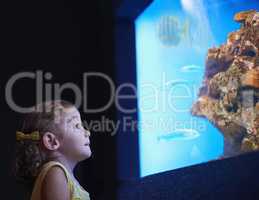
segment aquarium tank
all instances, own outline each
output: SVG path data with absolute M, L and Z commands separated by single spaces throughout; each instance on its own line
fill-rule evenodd
M 251 37 L 249 45 L 241 36 L 252 30 L 258 31 L 259 16 L 255 13 L 259 8 L 259 1 L 251 0 L 155 0 L 135 19 L 136 55 L 138 106 L 139 138 L 140 177 L 157 173 L 215 160 L 228 155 L 232 156 L 239 153 L 248 146 L 255 145 L 249 135 L 253 128 L 258 130 L 256 126 L 252 126 L 251 120 L 245 124 L 239 117 L 241 116 L 247 119 L 244 113 L 240 114 L 243 107 L 239 105 L 241 96 L 253 95 L 253 101 L 250 108 L 259 108 L 258 99 L 255 98 L 258 86 L 249 85 L 249 78 L 253 77 L 256 83 L 258 68 L 250 66 L 248 62 L 258 64 L 256 44 L 252 41 L 259 42 L 256 35 L 252 36 L 248 33 L 246 37 Z M 235 46 L 247 44 L 249 47 L 246 54 Z M 245 87 L 239 75 L 248 73 Z M 245 90 L 241 95 L 240 88 L 251 88 L 255 90 Z M 246 17 L 251 21 L 252 25 L 246 25 Z M 253 113 L 253 120 L 257 117 L 257 113 Z M 233 102 L 228 94 L 233 94 Z M 238 15 L 241 11 L 250 11 Z M 239 144 L 231 146 L 233 141 Z M 238 30 L 238 34 L 230 34 Z M 231 137 L 239 131 L 239 135 Z M 241 62 L 240 67 L 235 63 Z M 252 52 L 252 45 L 256 48 Z M 227 131 L 232 130 L 232 135 Z M 247 27 L 251 29 L 245 31 Z

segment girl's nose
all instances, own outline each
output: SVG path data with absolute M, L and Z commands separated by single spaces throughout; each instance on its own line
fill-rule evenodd
M 89 130 L 85 129 L 85 137 L 90 137 L 91 134 Z

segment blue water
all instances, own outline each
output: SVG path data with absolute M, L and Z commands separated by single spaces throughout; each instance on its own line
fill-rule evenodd
M 233 21 L 234 13 L 244 10 L 259 8 L 259 3 L 256 1 L 243 1 L 239 0 L 223 1 L 211 0 L 207 1 L 199 0 L 156 0 L 135 20 L 136 32 L 137 74 L 139 122 L 140 122 L 139 137 L 140 171 L 141 177 L 156 173 L 179 168 L 216 159 L 223 153 L 223 138 L 218 129 L 205 119 L 195 117 L 190 114 L 190 110 L 193 102 L 197 100 L 197 93 L 202 81 L 204 72 L 204 66 L 207 50 L 213 46 L 218 46 L 226 41 L 228 33 L 239 28 L 239 24 Z

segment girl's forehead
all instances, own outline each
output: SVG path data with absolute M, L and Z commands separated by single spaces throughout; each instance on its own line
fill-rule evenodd
M 67 109 L 63 112 L 65 113 L 64 117 L 67 122 L 69 122 L 75 119 L 81 119 L 79 111 L 75 108 L 69 108 L 71 109 Z

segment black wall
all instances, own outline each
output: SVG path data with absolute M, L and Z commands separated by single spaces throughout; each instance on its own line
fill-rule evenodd
M 148 176 L 142 179 L 138 179 L 122 182 L 119 188 L 119 199 L 128 200 L 156 200 L 160 199 L 167 200 L 232 200 L 259 200 L 259 177 L 258 173 L 259 161 L 259 151 L 221 160 L 212 161 L 207 163 L 192 166 Z
M 39 1 L 26 0 L 24 1 L 10 1 L 6 4 L 1 6 L 3 10 L 1 13 L 1 46 L 2 52 L 0 70 L 2 124 L 1 131 L 3 145 L 1 147 L 3 167 L 9 172 L 2 178 L 7 180 L 4 193 L 8 194 L 8 199 L 22 199 L 22 193 L 17 192 L 23 190 L 14 190 L 15 184 L 15 180 L 11 173 L 11 168 L 14 157 L 14 150 L 15 132 L 18 124 L 19 114 L 11 110 L 6 103 L 5 94 L 5 85 L 12 75 L 18 72 L 27 71 L 34 72 L 37 70 L 43 70 L 43 72 L 51 72 L 53 76 L 52 80 L 46 82 L 50 84 L 71 82 L 76 83 L 82 91 L 83 77 L 82 73 L 92 71 L 104 73 L 114 80 L 113 43 L 113 6 L 111 1 L 102 0 L 86 1 L 51 0 Z M 92 199 L 115 199 L 115 174 L 116 170 L 115 139 L 109 135 L 109 132 L 92 131 L 92 143 L 93 157 L 79 165 L 76 171 L 83 185 L 91 194 Z M 88 107 L 95 108 L 105 104 L 110 97 L 109 87 L 105 81 L 95 79 L 91 79 L 88 85 Z M 14 99 L 19 105 L 28 106 L 34 105 L 36 100 L 35 93 L 35 81 L 26 79 L 28 80 L 21 80 L 14 88 Z M 103 114 L 106 118 L 115 119 L 114 106 L 104 112 L 92 114 L 84 113 L 81 106 L 82 118 L 89 120 L 100 120 Z M 74 93 L 68 90 L 63 94 L 62 98 L 74 102 Z

